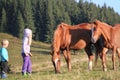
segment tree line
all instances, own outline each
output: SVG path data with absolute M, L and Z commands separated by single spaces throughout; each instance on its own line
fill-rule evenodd
M 92 21 L 92 20 L 97 19 L 105 22 L 111 25 L 113 25 L 117 23 L 120 23 L 120 16 L 116 11 L 115 13 L 114 9 L 108 6 L 108 8 L 105 3 L 104 6 L 100 7 L 100 6 L 95 4 L 91 2 L 87 2 L 86 0 L 79 0 L 79 2 L 76 2 L 76 0 L 0 0 L 0 32 L 8 33 L 13 35 L 19 38 L 22 38 L 23 32 L 23 30 L 26 25 L 30 28 L 31 28 L 33 32 L 33 36 L 34 40 L 49 43 L 53 40 L 52 39 L 53 33 L 57 26 L 59 24 L 62 22 L 73 25 L 76 24 Z

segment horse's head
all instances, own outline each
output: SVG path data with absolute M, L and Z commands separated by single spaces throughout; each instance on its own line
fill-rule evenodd
M 102 26 L 98 23 L 101 21 L 95 20 L 93 23 L 93 25 L 91 29 L 92 34 L 91 39 L 92 42 L 95 43 L 96 43 L 100 36 L 101 36 L 102 32 L 100 26 Z
M 60 57 L 59 53 L 60 54 L 58 50 L 57 52 L 53 46 L 52 44 L 51 46 L 51 50 L 50 54 L 52 55 L 52 61 L 55 71 L 55 73 L 59 73 L 60 71 L 59 70 L 59 65 Z

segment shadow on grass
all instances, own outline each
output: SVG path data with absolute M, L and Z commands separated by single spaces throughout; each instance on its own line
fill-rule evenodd
M 43 75 L 48 74 L 55 74 L 55 71 L 53 70 L 43 69 L 45 70 L 36 70 L 32 71 L 32 73 L 33 75 L 39 73 Z M 22 73 L 20 72 L 10 72 L 7 74 L 13 74 L 22 75 Z
M 42 46 L 32 45 L 31 47 L 35 48 L 46 49 L 50 49 L 50 46 L 45 47 L 47 46 Z
M 39 50 L 35 51 L 37 50 L 32 50 L 30 51 L 34 53 L 41 54 L 50 55 L 50 51 L 41 50 L 37 51 Z

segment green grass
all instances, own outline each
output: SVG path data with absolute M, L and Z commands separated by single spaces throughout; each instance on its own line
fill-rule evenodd
M 91 71 L 88 71 L 87 67 L 88 63 L 88 59 L 86 54 L 81 51 L 82 52 L 77 52 L 74 56 L 72 52 L 71 59 L 72 67 L 72 71 L 68 72 L 67 67 L 67 66 L 64 59 L 62 53 L 61 56 L 61 74 L 55 74 L 53 66 L 51 60 L 50 50 L 50 46 L 51 45 L 40 42 L 37 42 L 33 41 L 31 48 L 31 49 L 33 56 L 32 58 L 31 56 L 32 64 L 32 69 L 33 71 L 32 76 L 27 77 L 23 77 L 21 74 L 22 59 L 21 54 L 21 39 L 15 38 L 15 37 L 8 34 L 0 33 L 0 40 L 4 39 L 8 39 L 10 42 L 10 44 L 8 48 L 9 54 L 9 63 L 11 71 L 8 75 L 8 78 L 3 80 L 119 80 L 120 78 L 120 69 L 119 67 L 117 71 L 113 71 L 112 68 L 112 66 L 111 55 L 107 55 L 107 64 L 108 70 L 107 72 L 103 72 L 102 70 L 101 61 L 99 58 L 97 66 Z

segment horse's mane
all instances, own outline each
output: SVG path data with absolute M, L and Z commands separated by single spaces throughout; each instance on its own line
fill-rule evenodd
M 72 25 L 66 25 L 70 27 L 67 27 L 72 30 L 73 28 L 73 30 L 78 29 L 86 29 L 90 30 L 92 26 L 90 23 L 80 23 L 82 24 Z
M 61 24 L 59 24 L 54 32 L 53 41 L 53 51 L 57 50 L 58 52 L 59 47 L 58 45 L 57 42 L 59 41 L 56 39 L 59 39 L 60 33 L 60 28 Z M 56 46 L 57 46 L 58 46 L 57 48 Z
M 60 24 L 59 25 L 67 26 L 71 26 L 63 22 Z
M 79 27 L 82 29 L 91 29 L 92 27 L 93 26 L 89 23 L 80 23 L 82 24 L 78 24 L 78 28 Z M 77 25 L 76 24 L 76 26 L 77 26 Z
M 102 24 L 100 25 L 106 26 L 112 28 L 112 26 L 104 22 L 98 21 L 100 20 L 96 20 L 92 22 L 97 25 Z
M 67 38 L 66 40 L 67 35 L 65 35 L 66 31 L 67 30 L 68 30 L 70 25 L 69 25 L 65 23 L 62 23 L 58 25 L 54 33 L 53 40 L 53 50 L 57 52 L 58 52 L 60 48 L 62 43 L 61 42 L 65 42 L 63 43 L 68 44 L 66 42 Z M 61 40 L 62 40 L 63 41 L 61 41 Z
M 120 28 L 120 24 L 115 24 L 113 28 L 118 28 L 116 29 Z

